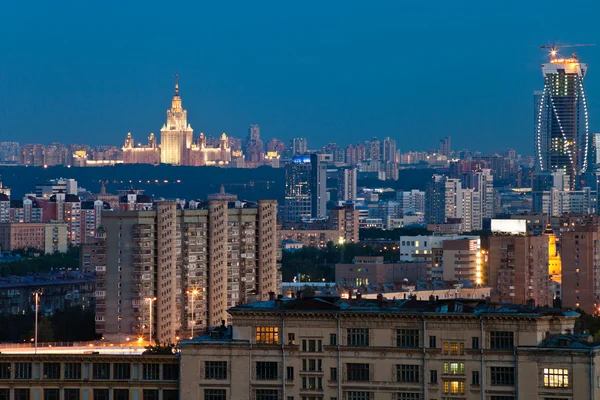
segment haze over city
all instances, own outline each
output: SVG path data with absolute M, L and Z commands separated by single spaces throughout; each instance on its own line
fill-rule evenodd
M 533 127 L 532 92 L 544 86 L 539 64 L 547 60 L 547 54 L 538 47 L 555 41 L 566 43 L 592 43 L 597 39 L 596 20 L 600 7 L 595 1 L 578 2 L 576 17 L 556 15 L 565 2 L 506 2 L 497 5 L 478 1 L 413 3 L 388 1 L 375 4 L 353 1 L 286 3 L 277 2 L 179 3 L 170 6 L 162 2 L 129 2 L 118 5 L 71 1 L 56 3 L 36 1 L 2 3 L 0 32 L 5 38 L 0 44 L 3 60 L 0 64 L 0 138 L 28 142 L 85 142 L 89 144 L 120 144 L 128 131 L 141 138 L 160 130 L 172 91 L 175 72 L 181 75 L 181 92 L 193 130 L 215 136 L 223 132 L 236 137 L 244 136 L 249 123 L 260 123 L 264 138 L 277 137 L 285 141 L 293 137 L 305 137 L 316 146 L 338 141 L 341 145 L 374 136 L 395 138 L 401 151 L 435 148 L 440 137 L 452 135 L 454 148 L 489 151 L 511 147 L 524 154 L 533 154 Z M 598 48 L 580 49 L 580 59 L 591 66 L 586 79 L 591 131 L 597 131 L 600 115 L 599 64 Z

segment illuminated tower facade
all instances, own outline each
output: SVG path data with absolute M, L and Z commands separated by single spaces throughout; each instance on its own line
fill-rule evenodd
M 534 101 L 537 106 L 536 111 L 536 164 L 538 171 L 563 171 L 568 178 L 570 189 L 575 189 L 576 176 L 587 171 L 590 154 L 591 142 L 589 132 L 587 102 L 583 82 L 587 69 L 587 64 L 580 63 L 575 55 L 571 58 L 564 59 L 556 57 L 556 51 L 552 50 L 550 62 L 542 65 L 542 69 L 544 77 L 544 90 L 534 94 Z
M 160 147 L 161 155 L 161 163 L 177 165 L 189 165 L 189 151 L 192 145 L 193 131 L 191 127 L 187 122 L 187 111 L 182 108 L 182 102 L 179 94 L 178 79 L 178 75 L 176 75 L 175 93 L 172 100 L 172 106 L 170 110 L 167 110 L 167 121 L 161 130 L 161 143 Z

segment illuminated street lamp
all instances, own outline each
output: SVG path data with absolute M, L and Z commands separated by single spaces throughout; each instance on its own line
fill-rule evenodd
M 156 297 L 148 297 L 144 298 L 144 300 L 149 303 L 149 340 L 150 346 L 152 343 L 152 322 L 153 306 L 153 302 L 156 301 Z
M 195 313 L 194 302 L 196 296 L 200 293 L 198 289 L 194 289 L 186 292 L 191 295 L 191 306 L 192 310 L 191 321 L 191 338 L 195 337 L 194 336 L 195 317 Z

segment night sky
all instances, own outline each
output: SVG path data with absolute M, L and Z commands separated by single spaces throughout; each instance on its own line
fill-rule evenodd
M 540 66 L 547 56 L 538 46 L 556 41 L 563 43 L 598 43 L 596 47 L 577 49 L 581 60 L 590 64 L 586 85 L 592 130 L 600 130 L 600 1 L 421 1 L 179 1 L 51 1 L 0 1 L 0 141 L 84 143 L 121 145 L 128 130 L 144 143 L 150 131 L 158 135 L 173 93 L 174 74 L 179 72 L 182 100 L 195 134 L 245 136 L 249 123 L 259 123 L 264 141 L 274 137 L 286 140 L 296 136 L 306 136 L 312 149 L 332 141 L 344 145 L 374 137 L 394 136 L 401 151 L 435 149 L 441 136 L 451 135 L 454 148 L 491 151 L 512 147 L 525 154 L 533 153 L 533 90 L 543 88 Z M 562 52 L 569 56 L 573 48 Z

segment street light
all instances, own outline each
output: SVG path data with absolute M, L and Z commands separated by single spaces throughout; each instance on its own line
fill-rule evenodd
M 39 291 L 34 291 L 33 294 L 35 297 L 35 317 L 34 338 L 34 354 L 37 354 L 38 342 L 38 319 L 39 301 L 39 297 L 42 293 Z
M 198 289 L 194 289 L 186 292 L 191 295 L 191 307 L 192 311 L 191 320 L 191 338 L 195 337 L 194 336 L 195 317 L 195 313 L 194 302 L 196 296 L 200 293 Z
M 143 299 L 149 303 L 149 344 L 152 345 L 152 322 L 153 306 L 153 302 L 156 301 L 156 297 L 147 297 Z

